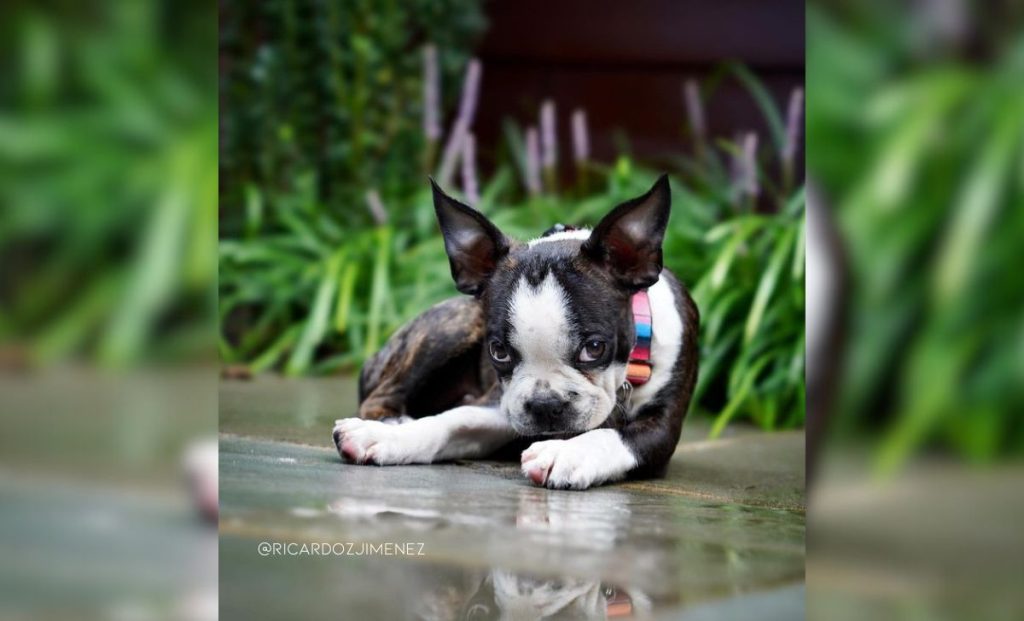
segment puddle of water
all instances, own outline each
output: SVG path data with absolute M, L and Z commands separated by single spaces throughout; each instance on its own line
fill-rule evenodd
M 298 617 L 333 613 L 348 618 L 442 619 L 535 618 L 540 614 L 574 618 L 664 610 L 803 582 L 804 520 L 802 512 L 702 500 L 626 486 L 613 486 L 578 492 L 537 489 L 515 474 L 516 464 L 441 465 L 379 468 L 342 465 L 331 450 L 222 436 L 221 453 L 221 604 L 223 615 L 277 616 L 273 611 Z M 264 541 L 289 546 L 299 554 L 260 555 L 257 546 Z M 419 554 L 387 554 L 381 545 L 416 544 Z M 328 553 L 311 553 L 313 543 Z
M 384 468 L 343 465 L 333 449 L 329 433 L 335 419 L 354 413 L 357 392 L 353 378 L 301 379 L 259 378 L 251 382 L 221 382 L 221 610 L 223 615 L 266 618 L 328 616 L 365 619 L 618 618 L 700 609 L 724 598 L 735 604 L 739 594 L 797 589 L 804 577 L 803 455 L 801 438 L 758 434 L 751 444 L 737 431 L 733 448 L 692 443 L 707 436 L 702 420 L 687 421 L 683 442 L 666 479 L 616 485 L 580 492 L 538 490 L 522 478 L 515 463 L 484 462 Z M 257 547 L 262 543 L 308 547 L 305 555 L 261 554 Z M 387 554 L 386 546 L 412 545 L 423 554 Z M 772 606 L 759 600 L 747 610 L 763 619 Z M 783 598 L 792 611 L 794 597 Z
M 142 491 L 81 480 L 73 482 L 5 472 L 0 481 L 0 619 L 118 619 L 211 619 L 217 614 L 217 531 L 199 518 L 184 493 L 159 488 Z
M 450 620 L 533 619 L 647 618 L 650 612 L 679 605 L 675 599 L 653 597 L 641 589 L 616 586 L 595 578 L 564 576 L 553 577 L 546 572 L 521 572 L 498 568 L 475 568 L 445 563 L 399 561 L 395 558 L 356 556 L 318 555 L 310 556 L 270 556 L 249 563 L 231 565 L 232 579 L 225 582 L 222 573 L 221 614 L 226 618 L 300 618 L 326 614 L 341 618 Z M 227 536 L 221 542 L 221 557 L 238 559 L 254 548 L 251 539 Z M 349 550 L 358 556 L 365 549 L 356 544 Z

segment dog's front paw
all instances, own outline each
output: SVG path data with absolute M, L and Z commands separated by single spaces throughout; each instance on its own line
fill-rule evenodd
M 339 454 L 344 461 L 355 464 L 369 464 L 384 465 L 397 462 L 388 462 L 389 453 L 387 445 L 393 443 L 395 426 L 377 421 L 354 418 L 337 419 L 332 435 Z
M 537 485 L 553 489 L 573 489 L 582 490 L 603 482 L 601 475 L 601 462 L 600 455 L 596 455 L 570 440 L 548 440 L 534 443 L 522 453 L 521 460 L 522 473 Z
M 568 440 L 553 440 L 536 442 L 523 452 L 521 459 L 523 473 L 536 484 L 554 489 L 583 489 L 621 479 L 637 466 L 637 461 L 632 452 L 625 444 L 617 431 L 610 429 L 591 430 Z

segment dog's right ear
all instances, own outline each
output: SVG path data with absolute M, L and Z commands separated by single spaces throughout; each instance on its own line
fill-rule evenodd
M 510 244 L 505 236 L 481 213 L 449 196 L 431 179 L 435 209 L 443 236 L 453 278 L 459 292 L 471 295 L 479 295 L 501 259 L 508 253 Z
M 668 177 L 663 174 L 646 194 L 621 204 L 602 219 L 581 247 L 582 253 L 606 268 L 620 284 L 634 291 L 649 287 L 658 281 L 663 265 L 662 244 L 669 218 L 671 201 Z

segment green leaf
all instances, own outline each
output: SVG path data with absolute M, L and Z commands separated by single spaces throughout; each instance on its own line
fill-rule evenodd
M 284 351 L 293 346 L 299 335 L 302 325 L 300 324 L 295 324 L 284 331 L 264 352 L 257 356 L 249 366 L 250 371 L 255 374 L 260 373 L 275 366 Z
M 386 296 L 390 295 L 389 286 L 389 269 L 391 242 L 393 232 L 390 227 L 379 227 L 376 231 L 376 250 L 369 305 L 367 334 L 364 352 L 366 357 L 373 355 L 381 344 L 381 325 L 383 321 L 383 310 Z
M 286 373 L 290 375 L 299 375 L 306 371 L 310 365 L 314 349 L 323 339 L 327 332 L 332 302 L 338 283 L 338 274 L 342 259 L 342 251 L 338 251 L 329 259 L 315 297 L 311 313 L 306 321 L 301 337 L 286 366 Z
M 259 232 L 261 228 L 263 219 L 263 197 L 258 187 L 252 184 L 247 184 L 245 190 L 245 204 L 246 212 L 245 231 L 247 237 L 255 237 Z
M 745 343 L 751 342 L 759 328 L 767 305 L 774 290 L 786 258 L 790 252 L 796 232 L 795 228 L 789 228 L 777 242 L 776 248 L 758 285 L 745 327 L 744 336 Z
M 729 422 L 735 415 L 748 396 L 758 375 L 772 358 L 765 356 L 760 359 L 746 371 L 736 393 L 732 395 L 726 406 L 716 418 L 709 433 L 709 438 L 714 439 L 720 436 Z
M 334 323 L 335 330 L 339 333 L 344 333 L 347 327 L 352 306 L 354 293 L 359 271 L 359 265 L 354 262 L 348 262 L 345 266 L 342 274 L 335 314 Z
M 806 236 L 806 214 L 798 225 L 798 235 L 796 241 L 794 254 L 791 271 L 792 280 L 800 281 L 803 279 L 805 270 Z
M 752 227 L 738 227 L 716 259 L 710 271 L 709 283 L 712 290 L 717 290 L 723 285 L 740 246 L 753 229 Z

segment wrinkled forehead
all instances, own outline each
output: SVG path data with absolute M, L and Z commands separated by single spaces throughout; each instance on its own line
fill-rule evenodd
M 578 259 L 579 242 L 541 243 L 546 248 L 530 248 L 511 257 L 508 265 L 497 273 L 489 288 L 489 334 L 507 339 L 518 348 L 525 344 L 515 341 L 526 339 L 547 350 L 560 350 L 570 347 L 584 334 L 595 332 L 614 333 L 622 319 L 617 310 L 628 296 L 615 288 L 604 274 Z
M 573 335 L 578 327 L 578 322 L 571 312 L 567 292 L 550 271 L 539 283 L 533 283 L 525 276 L 520 278 L 513 289 L 507 303 L 508 312 L 507 321 L 508 328 L 506 338 L 526 361 L 558 360 L 569 354 L 575 339 Z

